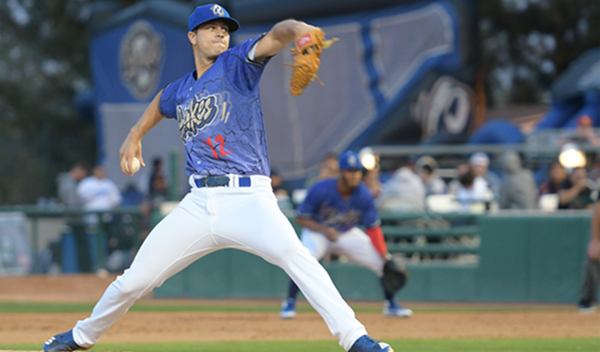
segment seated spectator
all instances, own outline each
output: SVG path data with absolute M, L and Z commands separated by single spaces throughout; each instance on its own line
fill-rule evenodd
M 482 152 L 477 152 L 470 157 L 469 161 L 473 169 L 474 173 L 476 177 L 481 177 L 486 183 L 486 187 L 490 189 L 493 195 L 493 197 L 497 199 L 499 195 L 500 180 L 498 176 L 489 170 L 490 159 L 489 159 L 488 155 Z
M 566 181 L 568 176 L 566 170 L 558 160 L 553 161 L 548 170 L 547 181 L 540 185 L 538 192 L 538 196 L 541 196 L 545 194 L 557 194 L 561 185 Z
M 520 156 L 514 151 L 506 151 L 501 158 L 501 163 L 504 174 L 499 193 L 499 204 L 501 209 L 532 209 L 536 208 L 536 202 L 537 198 L 536 185 L 533 177 L 533 173 L 529 170 L 522 168 Z
M 438 165 L 436 161 L 433 157 L 428 156 L 424 156 L 419 158 L 416 165 L 417 166 L 417 170 L 425 187 L 425 191 L 426 197 L 431 195 L 438 194 L 447 194 L 447 187 L 445 182 L 436 173 Z
M 337 177 L 339 173 L 339 165 L 338 158 L 336 154 L 332 152 L 328 152 L 322 158 L 319 165 L 319 169 L 316 174 L 308 177 L 305 184 L 305 188 L 310 188 L 315 182 L 329 178 Z
M 462 163 L 457 166 L 457 178 L 452 182 L 451 193 L 455 195 L 457 200 L 461 205 L 461 211 L 469 211 L 471 206 L 476 203 L 488 203 L 493 197 L 486 181 L 480 176 L 476 176 L 474 171 L 470 163 Z
M 376 205 L 378 210 L 396 211 L 405 212 L 419 212 L 425 210 L 425 188 L 421 179 L 413 170 L 408 160 L 402 160 L 396 170 L 392 175 L 390 179 L 383 184 L 380 195 L 376 200 Z
M 561 184 L 558 191 L 559 199 L 559 209 L 587 209 L 591 208 L 593 204 L 592 189 L 589 184 L 589 181 L 587 177 L 586 169 L 582 167 L 578 167 L 573 169 L 567 180 Z

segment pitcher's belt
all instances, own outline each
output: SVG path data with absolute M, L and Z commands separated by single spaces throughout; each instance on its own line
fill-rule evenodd
M 251 177 L 247 176 L 232 177 L 224 175 L 217 175 L 215 176 L 208 176 L 194 179 L 195 184 L 198 188 L 207 187 L 251 187 Z

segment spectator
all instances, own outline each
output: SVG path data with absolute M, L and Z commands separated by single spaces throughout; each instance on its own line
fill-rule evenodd
M 492 200 L 493 195 L 488 187 L 488 183 L 480 176 L 476 176 L 474 171 L 470 163 L 462 163 L 457 166 L 457 178 L 452 182 L 451 193 L 455 195 L 457 200 L 461 205 L 461 211 L 470 211 L 472 205 L 478 203 L 486 203 Z
M 57 192 L 59 202 L 69 208 L 79 208 L 83 206 L 83 202 L 77 193 L 77 188 L 81 181 L 89 175 L 89 167 L 86 162 L 80 161 L 73 165 L 69 172 L 61 173 L 58 178 Z M 66 224 L 69 230 L 73 234 L 77 251 L 77 264 L 80 272 L 89 272 L 93 269 L 89 254 L 89 243 L 87 234 L 85 230 L 85 224 L 81 216 L 74 215 L 66 218 Z M 59 260 L 62 254 L 61 251 L 62 247 L 58 244 L 51 244 L 53 265 L 60 267 Z
M 320 162 L 318 172 L 314 175 L 308 177 L 305 184 L 305 188 L 310 188 L 315 182 L 329 178 L 337 177 L 339 174 L 339 165 L 338 158 L 336 154 L 332 152 L 327 152 L 323 157 Z
M 150 219 L 150 230 L 161 220 L 163 216 L 160 212 L 160 205 L 168 200 L 168 186 L 164 174 L 161 172 L 155 172 L 151 178 L 152 182 L 145 200 L 142 205 L 142 214 Z
M 94 169 L 92 175 L 82 180 L 77 187 L 77 194 L 82 200 L 84 209 L 90 211 L 99 211 L 112 209 L 120 205 L 122 198 L 119 190 L 116 184 L 111 180 L 106 177 L 106 172 L 104 166 L 98 164 Z
M 473 169 L 474 173 L 476 177 L 480 177 L 486 182 L 486 187 L 490 189 L 494 198 L 497 199 L 499 196 L 500 180 L 498 176 L 489 170 L 490 159 L 489 159 L 488 155 L 482 152 L 477 152 L 470 157 L 469 161 Z
M 597 135 L 594 129 L 593 122 L 592 118 L 587 115 L 583 115 L 578 119 L 576 128 L 577 130 L 577 136 L 575 142 L 579 145 L 585 145 L 600 146 L 600 136 Z
M 381 192 L 382 186 L 380 179 L 380 170 L 379 165 L 375 165 L 377 166 L 371 170 L 364 170 L 362 180 L 369 189 L 373 198 L 377 198 Z
M 153 158 L 151 174 L 150 173 L 150 177 L 148 180 L 148 194 L 149 194 L 153 193 L 153 189 L 154 179 L 158 177 L 159 177 L 163 180 L 159 181 L 162 183 L 164 181 L 166 184 L 166 177 L 163 170 L 163 165 L 162 158 L 160 157 L 157 157 Z M 168 184 L 167 182 L 167 187 L 165 188 L 168 188 Z
M 583 264 L 579 306 L 579 311 L 583 313 L 592 313 L 596 311 L 594 304 L 598 298 L 598 289 L 600 282 L 600 197 L 597 197 L 593 210 L 590 228 L 591 232 L 590 240 L 587 248 L 586 259 Z
M 126 187 L 125 191 L 122 194 L 122 201 L 121 206 L 139 206 L 143 202 L 144 198 L 143 192 L 142 194 L 133 183 L 129 183 Z
M 293 209 L 293 203 L 290 197 L 290 193 L 288 191 L 284 181 L 280 174 L 275 170 L 272 169 L 270 177 L 271 177 L 271 183 L 273 190 L 278 202 L 278 204 L 282 210 L 289 210 Z
M 518 154 L 514 151 L 507 151 L 502 155 L 501 160 L 504 176 L 499 193 L 499 204 L 501 209 L 532 209 L 536 208 L 536 202 L 537 198 L 536 185 L 531 171 L 521 167 L 521 160 Z
M 545 194 L 558 194 L 560 187 L 567 179 L 568 175 L 565 169 L 559 161 L 555 159 L 551 164 L 548 170 L 547 182 L 540 185 L 538 195 L 541 196 Z
M 420 176 L 425 188 L 425 197 L 432 195 L 437 194 L 447 194 L 447 187 L 445 182 L 436 173 L 438 165 L 436 161 L 433 157 L 428 156 L 424 156 L 419 158 L 416 165 Z
M 114 209 L 120 205 L 123 198 L 119 189 L 113 181 L 106 177 L 106 171 L 103 165 L 95 165 L 92 175 L 82 180 L 77 188 L 77 192 L 83 201 L 83 206 L 85 210 L 92 211 L 102 211 Z M 130 263 L 132 257 L 130 248 L 124 250 L 125 238 L 130 236 L 122 232 L 123 228 L 121 227 L 120 218 L 112 215 L 108 215 L 100 217 L 95 214 L 86 215 L 86 222 L 88 226 L 88 231 L 98 231 L 97 227 L 101 221 L 108 238 L 108 249 L 109 253 L 106 259 L 106 268 L 112 272 L 119 272 Z
M 582 167 L 578 167 L 573 169 L 568 179 L 560 185 L 558 193 L 559 197 L 559 209 L 587 209 L 591 207 L 593 203 L 592 194 L 592 190 L 589 185 L 587 176 L 586 169 Z
M 425 210 L 425 188 L 421 179 L 413 170 L 407 159 L 401 161 L 398 167 L 389 180 L 385 182 L 382 186 L 381 192 L 379 196 L 376 200 L 377 210 L 384 210 L 406 212 L 419 212 Z
M 78 207 L 82 205 L 82 202 L 77 193 L 77 187 L 80 181 L 87 177 L 89 174 L 89 166 L 84 162 L 78 162 L 73 165 L 70 171 L 62 173 L 58 176 L 57 184 L 58 192 L 58 201 L 68 207 Z

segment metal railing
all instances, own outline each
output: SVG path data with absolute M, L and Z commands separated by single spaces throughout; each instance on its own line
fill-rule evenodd
M 101 218 L 107 215 L 130 215 L 138 236 L 136 236 L 136 244 L 138 247 L 141 243 L 140 235 L 142 214 L 139 207 L 123 207 L 112 209 L 108 211 L 87 211 L 80 208 L 70 208 L 62 206 L 42 207 L 35 205 L 17 205 L 15 206 L 0 206 L 0 212 L 16 212 L 25 214 L 31 225 L 29 234 L 32 260 L 32 273 L 38 273 L 40 268 L 39 256 L 40 252 L 40 248 L 39 244 L 40 240 L 40 229 L 39 224 L 41 219 L 50 218 L 83 218 L 90 215 L 96 215 Z M 96 270 L 104 266 L 107 254 L 107 230 L 105 222 L 99 221 L 97 225 L 97 230 L 95 234 L 96 244 L 96 263 L 93 263 L 93 268 Z

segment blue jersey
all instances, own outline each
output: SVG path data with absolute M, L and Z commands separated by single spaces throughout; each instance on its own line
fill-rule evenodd
M 164 117 L 177 119 L 180 133 L 186 149 L 186 174 L 191 175 L 222 175 L 229 174 L 270 176 L 270 167 L 259 92 L 259 81 L 264 69 L 264 64 L 252 62 L 248 58 L 248 53 L 253 46 L 262 36 L 244 41 L 239 45 L 221 54 L 210 68 L 196 81 L 195 70 L 169 85 L 164 89 L 159 105 L 160 112 Z
M 373 198 L 367 186 L 362 182 L 354 191 L 348 200 L 343 199 L 337 187 L 337 179 L 326 179 L 315 184 L 309 189 L 306 197 L 297 210 L 298 217 L 308 217 L 318 222 L 323 225 L 333 227 L 340 232 L 344 232 L 358 225 L 362 225 L 366 228 L 371 228 L 379 225 L 380 221 L 377 211 L 375 207 Z

